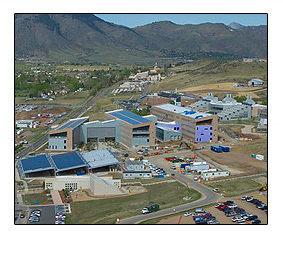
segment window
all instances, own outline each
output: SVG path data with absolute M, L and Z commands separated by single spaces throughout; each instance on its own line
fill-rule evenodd
M 66 149 L 66 146 L 64 146 L 64 149 Z
M 147 139 L 147 142 L 149 142 L 149 139 Z
M 66 144 L 66 140 L 64 140 L 65 145 Z
M 212 127 L 210 127 L 210 130 L 212 130 Z M 222 119 L 222 118 L 221 117 L 221 119 Z
M 212 137 L 212 132 L 210 134 Z

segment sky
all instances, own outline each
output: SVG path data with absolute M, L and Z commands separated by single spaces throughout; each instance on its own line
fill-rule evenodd
M 223 23 L 227 25 L 232 22 L 236 22 L 246 26 L 257 25 L 267 25 L 267 14 L 94 14 L 104 20 L 108 22 L 112 22 L 119 25 L 123 25 L 131 28 L 134 27 L 147 24 L 154 22 L 168 20 L 174 23 L 179 24 L 196 24 L 209 22 L 214 23 Z

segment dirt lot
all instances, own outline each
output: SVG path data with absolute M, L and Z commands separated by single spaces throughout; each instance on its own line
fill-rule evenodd
M 245 96 L 249 94 L 253 98 L 259 98 L 254 91 L 260 89 L 256 87 L 234 87 L 235 82 L 225 82 L 227 83 L 222 83 L 208 84 L 191 87 L 185 88 L 179 91 L 191 91 L 197 94 L 201 94 L 209 92 L 218 93 L 224 92 L 224 93 L 228 92 L 232 92 L 236 94 L 236 96 Z
M 223 166 L 223 169 L 226 169 L 230 171 L 232 175 L 243 174 L 255 174 L 268 171 L 267 170 L 267 164 L 266 162 L 257 160 L 251 157 L 251 155 L 244 154 L 239 152 L 234 152 L 232 147 L 232 151 L 228 153 L 217 153 L 210 151 L 203 151 L 199 153 L 205 157 L 203 158 L 207 157 L 211 160 Z
M 222 200 L 224 201 L 229 200 L 233 200 L 235 204 L 236 204 L 240 207 L 244 208 L 245 210 L 251 214 L 253 214 L 257 215 L 259 219 L 260 219 L 262 224 L 267 224 L 267 214 L 263 211 L 258 209 L 251 203 L 241 200 L 241 197 L 235 197 L 231 198 L 226 198 Z M 168 218 L 165 218 L 159 221 L 157 224 L 195 224 L 194 220 L 193 220 L 192 216 L 186 217 L 185 218 L 183 214 L 179 214 L 179 215 L 172 216 Z M 238 224 L 233 222 L 231 217 L 226 217 L 223 212 L 220 211 L 213 206 L 205 208 L 204 207 L 205 211 L 206 211 L 211 213 L 220 223 L 221 224 Z M 260 192 L 253 192 L 248 194 L 250 195 L 248 196 L 252 196 L 260 200 L 265 203 L 267 203 L 267 198 L 259 193 Z

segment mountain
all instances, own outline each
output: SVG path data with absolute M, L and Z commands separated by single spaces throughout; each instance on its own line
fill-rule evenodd
M 229 27 L 236 30 L 240 30 L 246 27 L 238 23 L 234 22 L 231 23 L 227 26 Z
M 134 28 L 130 28 L 112 23 L 107 22 L 91 14 L 15 14 L 15 58 L 31 57 L 40 58 L 52 61 L 73 61 L 77 62 L 132 63 L 144 63 L 163 59 L 183 57 L 188 58 L 195 58 L 205 56 L 224 56 L 267 57 L 267 26 L 244 27 L 240 30 L 233 30 L 229 27 L 223 24 L 216 24 L 208 23 L 196 25 L 180 25 L 167 21 L 158 22 Z

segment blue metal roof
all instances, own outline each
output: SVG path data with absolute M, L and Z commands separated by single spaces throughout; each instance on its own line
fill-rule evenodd
M 90 118 L 88 117 L 83 117 L 85 118 L 73 119 L 75 120 L 70 120 L 66 123 L 57 129 L 58 130 L 69 128 L 74 129 L 81 125 L 83 123 Z
M 144 123 L 151 122 L 149 119 L 145 118 L 142 117 L 131 112 L 125 110 L 122 110 L 118 111 L 110 112 L 110 114 L 121 120 L 122 120 L 132 125 L 136 125 Z
M 46 154 L 41 154 L 43 155 L 39 155 L 26 158 L 20 160 L 20 162 L 23 172 L 26 173 L 42 171 L 46 170 L 53 169 L 49 160 Z
M 69 152 L 71 153 L 67 153 L 56 155 L 52 155 L 51 157 L 54 163 L 57 170 L 58 171 L 68 170 L 71 169 L 83 167 L 87 167 L 87 164 L 79 154 L 80 153 L 74 152 Z

